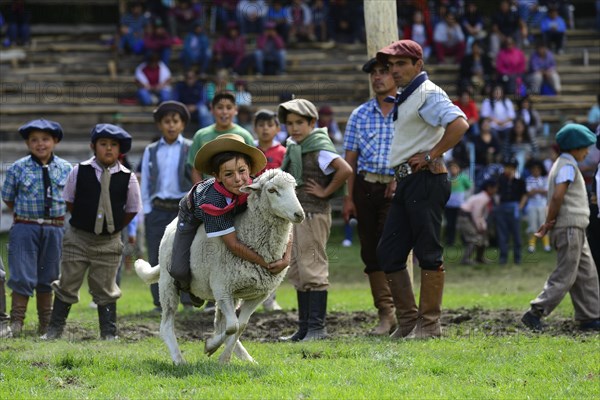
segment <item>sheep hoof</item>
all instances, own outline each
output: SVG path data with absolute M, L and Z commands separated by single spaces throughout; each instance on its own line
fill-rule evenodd
M 207 339 L 207 341 L 205 343 L 204 353 L 209 357 L 213 355 L 215 353 L 219 346 L 215 346 L 210 344 L 210 339 Z

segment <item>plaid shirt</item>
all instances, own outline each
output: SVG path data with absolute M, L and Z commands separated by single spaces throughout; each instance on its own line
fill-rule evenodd
M 51 184 L 52 205 L 48 216 L 44 216 L 44 188 L 42 167 L 29 156 L 24 157 L 18 160 L 8 168 L 2 190 L 2 199 L 6 202 L 14 202 L 14 213 L 19 216 L 29 218 L 42 218 L 47 217 L 54 218 L 62 216 L 66 213 L 66 205 L 62 195 L 69 174 L 73 167 L 69 162 L 55 155 L 48 165 Z
M 394 133 L 393 113 L 384 116 L 375 98 L 371 99 L 354 110 L 349 118 L 344 135 L 344 149 L 347 151 L 354 151 L 359 153 L 357 161 L 357 169 L 356 174 L 360 171 L 386 175 L 394 175 L 393 169 L 389 168 L 389 157 L 391 145 Z

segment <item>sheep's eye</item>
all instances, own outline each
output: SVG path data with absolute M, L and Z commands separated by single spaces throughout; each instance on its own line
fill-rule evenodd
M 270 193 L 276 193 L 278 194 L 277 190 L 273 188 L 269 188 L 267 191 Z

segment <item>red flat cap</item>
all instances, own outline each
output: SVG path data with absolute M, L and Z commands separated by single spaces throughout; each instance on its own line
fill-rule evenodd
M 409 58 L 422 59 L 423 57 L 423 52 L 421 47 L 416 41 L 410 40 L 404 39 L 406 40 L 398 40 L 378 51 L 376 55 L 377 60 L 381 62 L 386 62 L 388 57 L 390 56 L 411 57 Z

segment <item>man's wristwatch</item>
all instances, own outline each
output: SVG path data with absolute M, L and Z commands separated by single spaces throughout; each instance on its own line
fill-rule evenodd
M 424 158 L 424 159 L 427 163 L 431 163 L 432 161 L 432 157 L 431 159 L 430 153 L 427 153 Z

